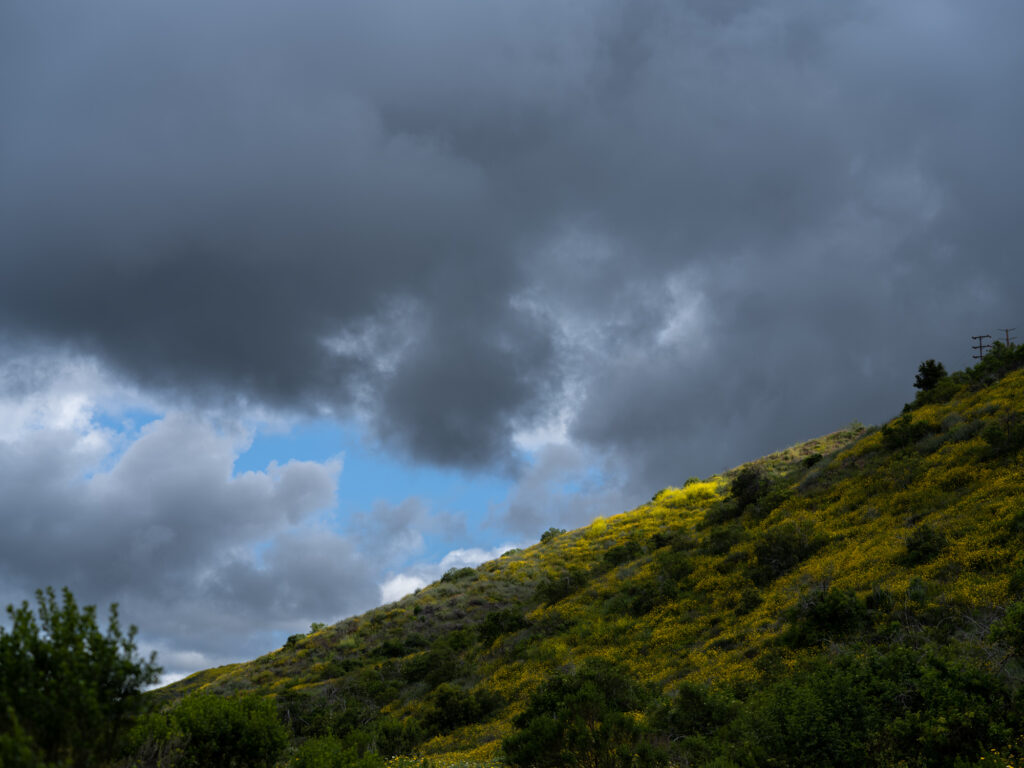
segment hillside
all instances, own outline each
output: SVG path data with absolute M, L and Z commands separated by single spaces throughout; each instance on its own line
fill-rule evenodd
M 980 365 L 937 381 L 888 425 L 868 429 L 855 425 L 715 476 L 666 488 L 635 509 L 570 532 L 549 531 L 538 544 L 471 569 L 455 570 L 412 596 L 300 637 L 255 661 L 202 671 L 155 694 L 169 706 L 189 694 L 271 696 L 297 747 L 305 742 L 371 763 L 376 755 L 427 755 L 437 764 L 477 765 L 529 754 L 527 740 L 548 745 L 570 710 L 586 711 L 588 685 L 601 685 L 608 717 L 576 722 L 596 765 L 952 765 L 958 752 L 963 765 L 1017 765 L 1021 735 L 1024 634 L 1024 436 L 1022 348 L 997 348 Z M 629 691 L 619 706 L 610 689 Z

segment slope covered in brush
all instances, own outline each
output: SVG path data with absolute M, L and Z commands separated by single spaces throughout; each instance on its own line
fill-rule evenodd
M 161 691 L 170 709 L 181 696 L 253 694 L 271 698 L 293 735 L 293 756 L 344 754 L 349 762 L 412 754 L 476 763 L 501 760 L 518 765 L 559 765 L 588 753 L 594 764 L 887 765 L 952 765 L 957 754 L 971 766 L 992 750 L 1006 758 L 1020 734 L 1024 607 L 1024 476 L 1023 351 L 999 348 L 974 369 L 931 381 L 903 415 L 880 428 L 851 427 L 713 477 L 662 490 L 647 504 L 572 532 L 550 531 L 539 544 L 471 569 L 462 569 L 395 603 L 289 641 L 284 648 L 248 663 L 204 671 Z

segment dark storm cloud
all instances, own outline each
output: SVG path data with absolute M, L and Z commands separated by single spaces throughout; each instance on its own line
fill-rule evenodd
M 476 467 L 509 459 L 511 433 L 571 408 L 570 436 L 648 490 L 859 419 L 877 420 L 898 410 L 919 359 L 940 356 L 953 368 L 969 361 L 968 336 L 1018 322 L 1024 219 L 1018 213 L 1024 157 L 1016 151 L 1024 121 L 1023 54 L 1016 38 L 1024 10 L 1014 2 L 951 3 L 659 2 L 436 4 L 406 5 L 274 4 L 7 3 L 0 13 L 0 253 L 0 321 L 9 335 L 85 350 L 145 386 L 202 399 L 235 397 L 285 408 L 360 408 L 385 442 L 431 462 Z

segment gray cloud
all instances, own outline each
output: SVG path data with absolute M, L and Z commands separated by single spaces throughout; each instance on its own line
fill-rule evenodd
M 937 356 L 953 368 L 969 362 L 968 336 L 1018 322 L 1024 225 L 1018 213 L 1024 157 L 1017 151 L 1024 115 L 1018 3 L 849 3 L 834 7 L 797 2 L 434 3 L 403 8 L 341 6 L 309 0 L 283 8 L 268 2 L 155 6 L 124 2 L 8 4 L 0 11 L 0 253 L 0 325 L 11 339 L 90 353 L 143 388 L 197 403 L 233 401 L 289 410 L 320 408 L 365 415 L 383 443 L 418 460 L 467 468 L 513 467 L 523 480 L 520 502 L 547 485 L 515 462 L 514 435 L 568 410 L 568 438 L 600 464 L 615 500 L 733 464 L 856 418 L 875 421 L 898 411 L 919 360 Z
M 145 427 L 139 437 L 123 441 L 91 420 L 89 403 L 64 402 L 50 413 L 18 414 L 19 404 L 11 397 L 0 408 L 0 486 L 6 503 L 0 509 L 0 598 L 17 601 L 42 584 L 71 585 L 82 603 L 120 602 L 124 619 L 144 627 L 144 642 L 159 647 L 171 674 L 175 658 L 192 659 L 184 670 L 267 651 L 280 631 L 303 629 L 310 621 L 337 618 L 373 606 L 380 599 L 371 551 L 325 528 L 318 513 L 334 506 L 339 463 L 294 462 L 233 476 L 233 464 L 240 447 L 233 437 L 187 416 L 172 414 Z M 18 434 L 18 422 L 31 426 Z

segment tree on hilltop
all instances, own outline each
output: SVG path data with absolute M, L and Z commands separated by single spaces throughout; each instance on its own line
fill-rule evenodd
M 946 377 L 947 373 L 942 363 L 938 362 L 933 359 L 929 359 L 920 364 L 917 375 L 915 376 L 914 387 L 924 392 L 934 389 L 942 379 Z

